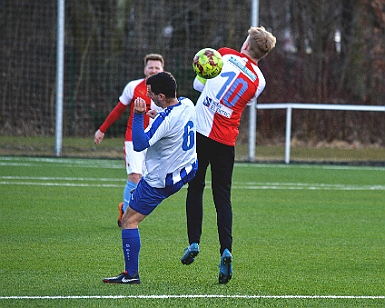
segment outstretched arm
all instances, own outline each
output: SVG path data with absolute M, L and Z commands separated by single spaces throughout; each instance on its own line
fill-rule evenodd
M 110 113 L 105 120 L 98 130 L 95 133 L 94 138 L 94 142 L 99 145 L 102 141 L 104 137 L 105 133 L 110 126 L 119 119 L 126 109 L 127 105 L 122 104 L 120 101 Z
M 96 143 L 97 145 L 100 144 L 104 137 L 105 133 L 101 132 L 99 128 L 95 133 L 94 138 L 95 145 Z

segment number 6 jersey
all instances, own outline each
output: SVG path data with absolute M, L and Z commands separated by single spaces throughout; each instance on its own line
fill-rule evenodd
M 201 134 L 220 143 L 231 146 L 235 145 L 237 135 L 242 113 L 248 103 L 257 98 L 263 90 L 265 86 L 265 79 L 257 64 L 244 54 L 229 48 L 220 48 L 218 51 L 222 56 L 224 64 L 221 72 L 217 77 L 206 80 L 205 84 L 196 77 L 194 81 L 194 89 L 202 92 L 196 104 L 197 122 L 197 126 L 196 131 Z
M 151 187 L 162 188 L 172 186 L 181 181 L 185 183 L 184 179 L 193 171 L 197 170 L 196 137 L 196 114 L 193 102 L 189 99 L 181 96 L 178 104 L 165 108 L 163 111 L 159 112 L 151 124 L 143 131 L 143 115 L 139 115 L 135 113 L 133 125 L 133 135 L 134 149 L 138 146 L 140 151 L 147 147 L 146 159 L 145 157 L 146 171 L 144 178 Z

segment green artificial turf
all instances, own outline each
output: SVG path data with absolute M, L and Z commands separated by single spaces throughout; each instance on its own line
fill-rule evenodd
M 385 166 L 385 148 L 372 145 L 362 145 L 359 147 L 350 145 L 345 142 L 343 147 L 339 147 L 326 144 L 322 147 L 290 145 L 290 162 L 295 163 L 311 162 L 322 163 L 375 164 Z M 95 145 L 92 136 L 87 138 L 73 137 L 69 137 L 63 138 L 62 142 L 61 157 L 78 157 L 93 158 L 123 159 L 123 134 L 121 138 L 109 138 L 107 135 L 99 146 Z M 50 137 L 31 137 L 9 136 L 0 136 L 0 155 L 5 156 L 13 155 L 18 156 L 56 156 L 55 149 L 56 142 L 54 138 Z M 285 146 L 282 144 L 277 145 L 265 143 L 265 144 L 256 144 L 254 161 L 259 162 L 274 162 L 283 163 L 285 160 Z M 237 161 L 250 161 L 249 156 L 249 147 L 247 143 L 237 142 L 236 146 L 235 157 Z
M 117 206 L 121 199 L 126 176 L 121 160 L 10 157 L 2 156 L 0 162 L 0 307 L 282 307 L 381 307 L 385 305 L 384 260 L 385 232 L 385 167 L 365 167 L 263 164 L 237 163 L 234 170 L 232 197 L 234 214 L 233 279 L 226 285 L 218 285 L 219 245 L 217 235 L 215 209 L 212 201 L 209 176 L 204 198 L 204 219 L 201 252 L 194 263 L 189 266 L 181 265 L 180 258 L 187 243 L 184 202 L 186 193 L 185 188 L 165 201 L 141 223 L 140 285 L 111 285 L 102 283 L 102 278 L 119 274 L 123 269 L 120 229 L 116 225 Z

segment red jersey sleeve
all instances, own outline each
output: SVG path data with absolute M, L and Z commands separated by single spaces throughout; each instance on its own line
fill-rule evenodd
M 112 110 L 103 123 L 99 128 L 102 133 L 105 133 L 110 126 L 120 118 L 126 109 L 127 107 L 127 105 L 122 104 L 124 103 L 119 102 L 113 110 Z

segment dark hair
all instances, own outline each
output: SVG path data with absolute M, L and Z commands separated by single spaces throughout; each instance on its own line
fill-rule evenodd
M 171 73 L 167 72 L 161 72 L 159 73 L 151 76 L 146 80 L 146 84 L 151 86 L 151 91 L 156 94 L 160 94 L 160 93 L 164 94 L 167 98 L 174 98 L 177 87 L 176 81 L 174 77 Z

